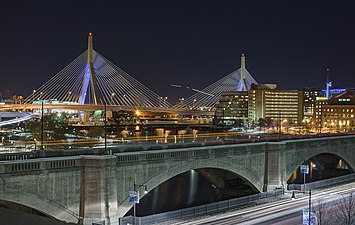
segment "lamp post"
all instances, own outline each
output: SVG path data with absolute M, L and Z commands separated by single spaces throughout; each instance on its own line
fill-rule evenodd
M 107 115 L 106 117 L 107 108 L 106 101 L 104 104 L 104 144 L 105 152 L 107 152 Z
M 311 225 L 311 188 L 309 191 L 309 208 L 308 213 L 309 211 L 308 220 L 308 225 Z
M 36 90 L 33 90 L 32 95 L 32 104 L 34 100 L 34 97 Z
M 222 115 L 222 131 L 224 131 L 224 127 L 225 117 L 225 108 L 223 108 Z
M 143 184 L 136 184 L 134 181 L 134 192 L 138 193 L 137 194 L 137 199 L 136 199 L 133 201 L 134 205 L 133 221 L 133 225 L 137 224 L 136 223 L 136 203 L 139 203 L 139 192 L 137 190 L 138 188 L 143 187 L 144 187 L 144 194 L 147 194 L 148 193 L 147 188 L 147 186 Z
M 167 107 L 167 101 L 168 97 L 164 97 L 164 107 Z
M 42 99 L 41 110 L 41 149 L 43 150 L 44 133 L 44 120 L 43 122 L 44 118 L 44 104 Z
M 109 104 L 114 105 L 113 100 L 114 96 L 115 98 L 115 94 L 114 91 L 111 95 L 111 103 Z
M 70 102 L 71 93 L 73 92 L 69 91 L 68 94 L 68 102 Z
M 282 132 L 281 125 L 282 127 L 281 115 L 281 111 L 279 111 L 279 127 L 278 125 L 279 131 L 279 138 L 281 136 Z

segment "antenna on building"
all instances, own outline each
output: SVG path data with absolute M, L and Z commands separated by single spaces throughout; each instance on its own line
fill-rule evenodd
M 326 70 L 327 74 L 326 89 L 326 100 L 329 100 L 329 96 L 330 98 L 329 93 L 329 89 L 332 85 L 332 83 L 333 82 L 329 81 L 329 71 L 330 71 L 328 67 Z

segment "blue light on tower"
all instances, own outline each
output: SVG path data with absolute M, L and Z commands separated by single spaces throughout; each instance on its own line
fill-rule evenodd
M 90 68 L 90 67 L 88 64 L 85 70 L 84 81 L 82 88 L 83 88 L 81 92 L 80 100 L 79 104 L 82 105 L 85 103 L 86 95 L 86 94 L 88 87 L 91 75 Z
M 332 85 L 332 83 L 333 82 L 329 81 L 329 68 L 326 69 L 327 73 L 327 77 L 326 88 L 326 100 L 329 100 L 329 89 Z
M 332 87 L 332 82 L 330 81 L 326 83 L 326 100 L 329 100 L 329 88 Z

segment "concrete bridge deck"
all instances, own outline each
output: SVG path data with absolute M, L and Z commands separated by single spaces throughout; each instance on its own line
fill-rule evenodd
M 241 177 L 255 189 L 259 191 L 273 190 L 277 187 L 286 187 L 286 182 L 295 170 L 306 160 L 323 153 L 335 154 L 346 161 L 350 168 L 355 168 L 354 146 L 355 142 L 355 135 L 295 140 L 268 143 L 270 142 L 206 146 L 177 149 L 149 150 L 137 152 L 127 152 L 101 156 L 83 156 L 42 158 L 25 160 L 5 161 L 0 161 L 0 201 L 14 203 L 29 207 L 61 220 L 86 224 L 105 220 L 107 224 L 118 224 L 118 218 L 124 216 L 133 205 L 129 202 L 129 192 L 133 187 L 134 182 L 147 185 L 149 191 L 172 177 L 192 169 L 217 168 L 229 171 Z

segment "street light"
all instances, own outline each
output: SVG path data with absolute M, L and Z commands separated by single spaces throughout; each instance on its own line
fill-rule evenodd
M 137 199 L 136 199 L 133 201 L 134 205 L 133 223 L 133 225 L 137 224 L 136 223 L 136 203 L 139 203 L 139 191 L 136 190 L 139 188 L 144 187 L 144 194 L 147 194 L 148 193 L 147 188 L 147 186 L 143 184 L 136 184 L 134 181 L 134 192 L 138 193 L 137 194 Z
M 224 131 L 224 127 L 225 117 L 225 108 L 223 108 L 222 115 L 222 131 Z
M 115 97 L 115 93 L 113 92 L 111 95 L 111 105 L 115 105 L 113 103 L 113 98 Z
M 68 94 L 68 102 L 70 102 L 71 93 L 73 92 L 69 91 Z
M 33 90 L 32 95 L 32 104 L 34 100 L 34 97 L 36 90 Z
M 106 153 L 107 151 L 107 114 L 106 116 L 107 110 L 107 106 L 105 101 L 104 104 L 104 148 Z
M 309 212 L 308 219 L 308 225 L 311 225 L 311 188 L 309 191 L 309 205 L 308 214 Z
M 167 107 L 167 101 L 168 97 L 165 97 L 164 100 L 164 107 Z
M 43 150 L 44 148 L 43 141 L 44 143 L 44 104 L 42 99 L 41 106 L 41 148 L 39 148 Z M 42 95 L 42 92 L 41 93 Z

